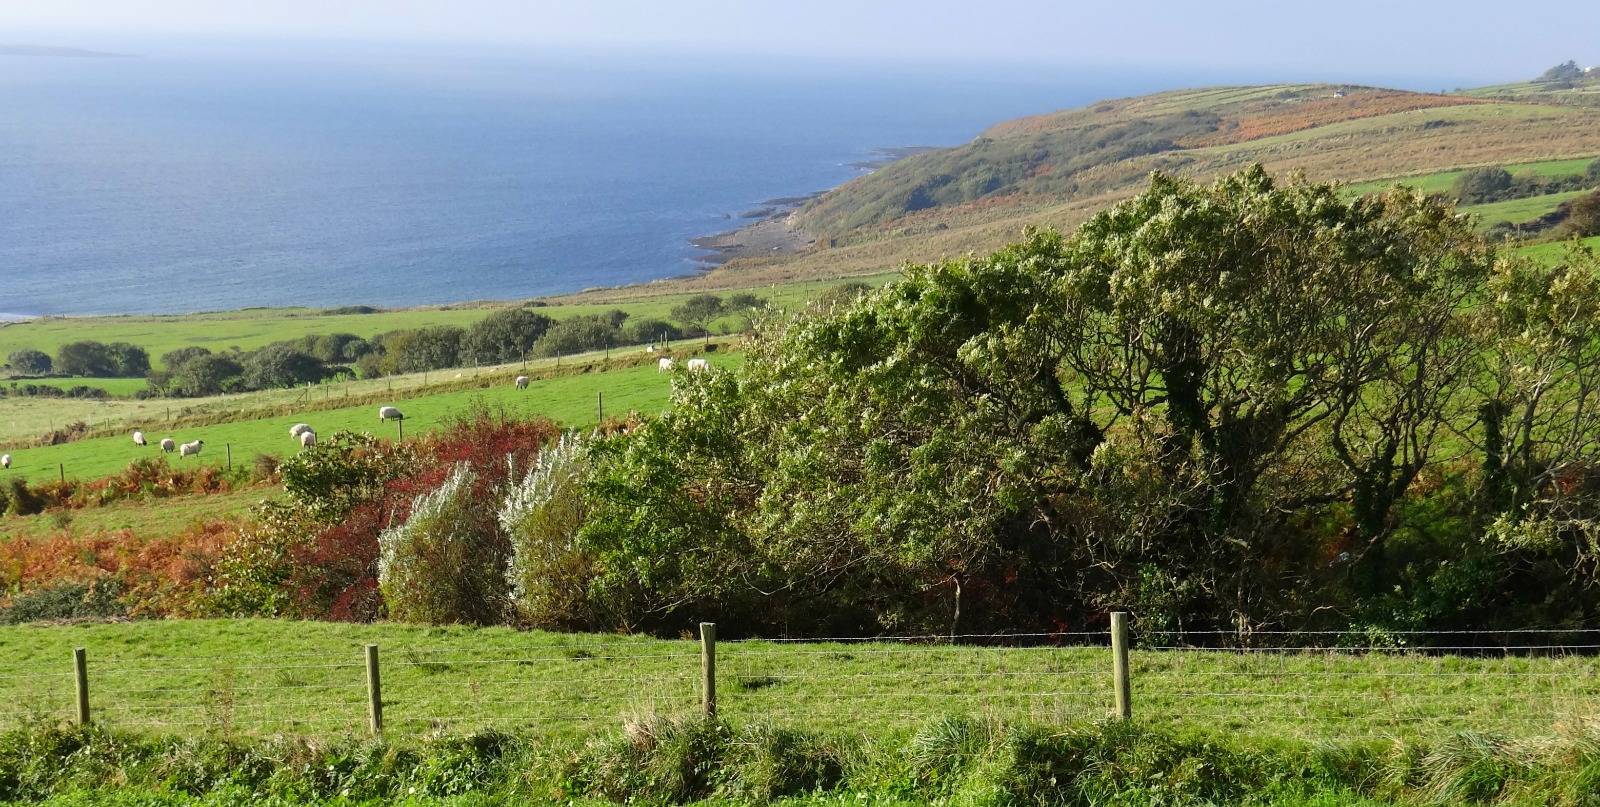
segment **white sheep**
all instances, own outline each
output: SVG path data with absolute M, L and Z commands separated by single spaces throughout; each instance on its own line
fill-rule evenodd
M 383 406 L 379 408 L 380 422 L 386 421 L 390 419 L 403 420 L 404 416 L 396 407 L 390 406 Z
M 693 358 L 688 361 L 687 367 L 690 372 L 700 372 L 710 370 L 710 365 L 707 359 L 701 358 Z
M 178 448 L 179 457 L 196 456 L 200 454 L 203 447 L 203 440 L 198 439 L 192 442 L 181 444 Z
M 176 446 L 174 439 L 170 438 L 163 438 L 159 443 L 161 450 L 165 453 L 171 453 L 175 450 Z
M 525 389 L 529 386 L 530 378 L 525 375 L 519 375 L 514 380 L 515 387 L 518 389 Z
M 314 448 L 317 443 L 317 437 L 314 431 L 308 429 L 299 435 L 299 440 L 302 448 Z
M 0 466 L 8 470 L 11 466 L 12 459 L 10 454 L 0 455 Z
M 304 433 L 312 430 L 311 425 L 304 423 L 298 423 L 290 427 L 289 432 L 290 438 L 297 439 Z
M 658 360 L 658 373 L 672 370 L 674 366 L 674 359 L 664 357 L 659 359 Z
M 133 432 L 132 437 L 133 442 L 137 445 L 143 447 L 147 445 L 147 441 L 142 431 L 137 430 Z

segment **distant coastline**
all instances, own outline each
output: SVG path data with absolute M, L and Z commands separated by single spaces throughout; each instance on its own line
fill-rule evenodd
M 691 246 L 709 253 L 694 259 L 704 269 L 713 269 L 734 260 L 796 253 L 811 247 L 815 240 L 795 225 L 794 214 L 805 204 L 828 191 L 817 191 L 804 196 L 774 198 L 761 202 L 758 207 L 738 214 L 738 218 L 753 221 L 730 230 L 689 239 Z M 872 148 L 867 159 L 844 164 L 863 173 L 869 173 L 897 161 L 941 148 L 929 146 Z M 731 212 L 723 217 L 733 219 Z

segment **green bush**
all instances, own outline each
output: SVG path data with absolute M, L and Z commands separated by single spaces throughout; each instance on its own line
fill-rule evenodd
M 595 628 L 601 624 L 588 598 L 588 586 L 593 574 L 593 556 L 579 545 L 578 535 L 587 514 L 581 487 L 586 468 L 585 447 L 576 435 L 569 434 L 541 452 L 532 470 L 508 491 L 498 515 L 501 528 L 510 539 L 513 554 L 507 571 L 516 609 L 527 623 L 542 628 Z
M 10 605 L 0 609 L 0 624 L 9 625 L 51 620 L 64 620 L 124 617 L 128 612 L 119 599 L 123 588 L 115 579 L 104 579 L 89 583 L 60 583 L 17 596 Z
M 502 620 L 507 602 L 504 556 L 492 550 L 494 539 L 487 532 L 472 492 L 477 475 L 465 464 L 459 464 L 436 490 L 418 497 L 406 521 L 383 531 L 379 537 L 378 583 L 392 620 L 433 624 L 495 624 Z

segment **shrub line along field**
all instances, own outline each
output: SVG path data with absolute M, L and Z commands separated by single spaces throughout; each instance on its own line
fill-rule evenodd
M 379 645 L 385 731 L 399 736 L 491 728 L 581 735 L 649 714 L 690 715 L 701 707 L 701 646 L 694 640 L 520 632 L 508 629 L 250 620 L 182 620 L 0 629 L 0 714 L 6 722 L 70 720 L 75 716 L 72 647 L 86 647 L 93 719 L 103 726 L 181 734 L 207 733 L 345 735 L 365 732 L 368 717 L 363 645 Z M 1554 738 L 1594 719 L 1600 695 L 1592 657 L 1563 651 L 1546 637 L 1544 650 L 1480 652 L 1470 656 L 1396 648 L 1363 650 L 1338 648 L 1205 650 L 1170 641 L 1132 652 L 1133 715 L 1141 724 L 1218 731 L 1259 738 L 1341 741 L 1387 739 L 1427 740 L 1467 729 L 1509 739 Z M 887 735 L 951 713 L 1053 725 L 1103 720 L 1112 709 L 1112 661 L 1104 632 L 1018 637 L 1046 645 L 985 646 L 996 637 L 972 637 L 957 645 L 933 636 L 897 641 L 721 641 L 717 646 L 718 714 L 724 718 L 873 736 Z
M 333 314 L 340 309 L 254 309 L 174 315 L 78 316 L 44 317 L 18 322 L 0 322 L 0 360 L 19 348 L 32 348 L 54 355 L 62 343 L 78 341 L 127 342 L 145 348 L 155 366 L 162 354 L 180 348 L 202 346 L 218 352 L 236 347 L 247 351 L 275 342 L 297 339 L 308 334 L 352 333 L 364 338 L 392 330 L 447 325 L 467 327 L 497 310 L 517 303 L 482 303 L 453 306 L 382 310 L 367 314 Z M 647 285 L 595 293 L 603 296 L 599 301 L 554 302 L 534 310 L 555 320 L 619 309 L 636 318 L 670 319 L 670 311 L 690 296 L 693 292 L 665 292 Z M 845 280 L 830 279 L 738 288 L 758 294 L 777 308 L 793 308 Z M 895 276 L 881 272 L 874 280 L 883 281 Z

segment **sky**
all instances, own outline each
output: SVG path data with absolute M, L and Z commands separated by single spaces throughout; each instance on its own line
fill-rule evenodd
M 1488 83 L 1528 78 L 1566 59 L 1600 66 L 1600 4 L 1591 0 L 1548 0 L 1522 10 L 1502 2 L 1479 0 L 1346 0 L 1336 3 L 1301 3 L 1294 0 L 1140 0 L 1136 2 L 1061 0 L 820 0 L 773 2 L 766 0 L 248 0 L 0 0 L 0 43 L 75 46 L 74 36 L 98 46 L 115 45 L 118 36 L 158 35 L 460 43 L 679 51 L 729 55 L 892 60 L 922 62 L 1070 65 L 1243 72 L 1333 80 L 1380 75 Z

